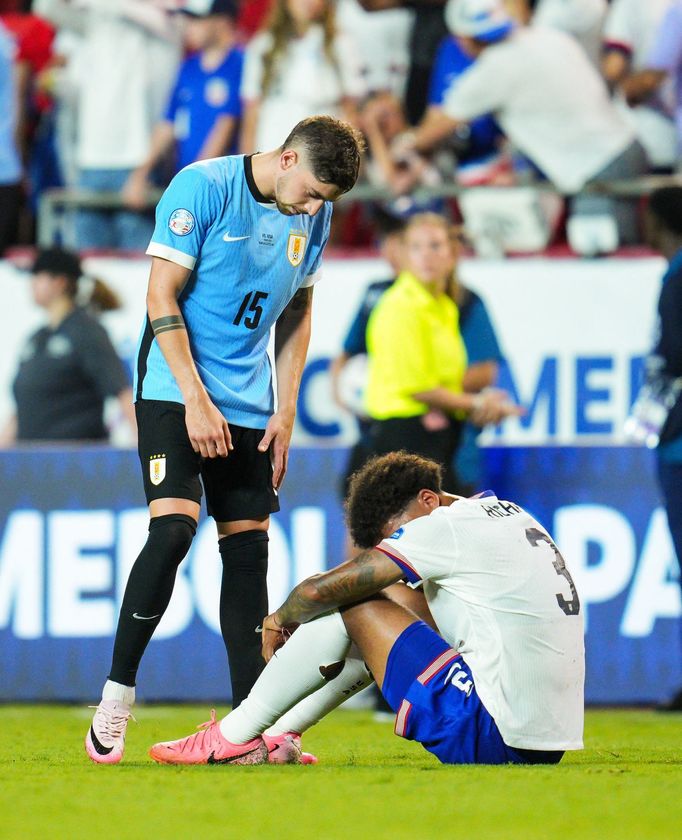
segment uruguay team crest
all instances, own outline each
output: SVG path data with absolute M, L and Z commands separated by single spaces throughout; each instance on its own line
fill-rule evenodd
M 150 456 L 150 461 L 149 470 L 151 483 L 156 486 L 162 483 L 166 475 L 166 457 L 164 453 L 159 455 Z
M 290 263 L 294 267 L 299 267 L 305 253 L 307 240 L 307 236 L 304 232 L 292 230 L 289 235 L 287 246 L 287 257 Z

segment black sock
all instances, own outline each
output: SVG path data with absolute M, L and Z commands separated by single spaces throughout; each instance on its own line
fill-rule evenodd
M 219 540 L 219 545 L 223 568 L 220 602 L 220 622 L 229 662 L 234 708 L 248 695 L 265 664 L 261 655 L 261 638 L 254 630 L 268 613 L 267 582 L 268 550 L 268 536 L 265 531 L 250 530 L 225 537 Z
M 150 519 L 148 539 L 131 570 L 120 611 L 114 646 L 110 680 L 134 687 L 138 667 L 143 654 L 170 601 L 176 576 L 177 568 L 187 553 L 196 532 L 196 523 L 192 517 L 181 514 L 170 514 Z

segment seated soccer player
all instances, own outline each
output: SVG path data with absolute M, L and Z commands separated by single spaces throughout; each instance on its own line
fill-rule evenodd
M 400 452 L 373 459 L 352 478 L 347 507 L 350 530 L 358 546 L 371 547 L 352 560 L 297 585 L 282 606 L 263 621 L 263 655 L 269 662 L 245 702 L 219 722 L 215 719 L 200 733 L 152 747 L 150 755 L 161 763 L 263 763 L 278 744 L 282 761 L 299 761 L 300 733 L 353 692 L 355 683 L 367 683 L 364 661 L 396 714 L 395 734 L 419 742 L 444 763 L 558 763 L 566 750 L 582 749 L 584 668 L 583 622 L 578 594 L 560 551 L 543 527 L 518 505 L 497 499 L 490 491 L 468 499 L 443 492 L 440 468 L 434 461 Z M 397 582 L 423 583 L 423 597 Z

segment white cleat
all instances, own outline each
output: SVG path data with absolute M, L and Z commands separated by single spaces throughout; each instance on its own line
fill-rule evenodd
M 128 721 L 132 718 L 131 707 L 119 701 L 113 700 L 102 700 L 96 708 L 92 723 L 85 739 L 85 746 L 86 752 L 92 761 L 97 763 L 112 764 L 120 762 L 123 756 L 125 745 L 125 737 Z

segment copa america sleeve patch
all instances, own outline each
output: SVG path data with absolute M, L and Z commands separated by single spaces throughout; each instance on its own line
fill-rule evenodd
M 186 236 L 192 231 L 195 225 L 195 219 L 191 212 L 186 209 L 175 209 L 170 216 L 168 226 L 172 233 L 178 236 Z

